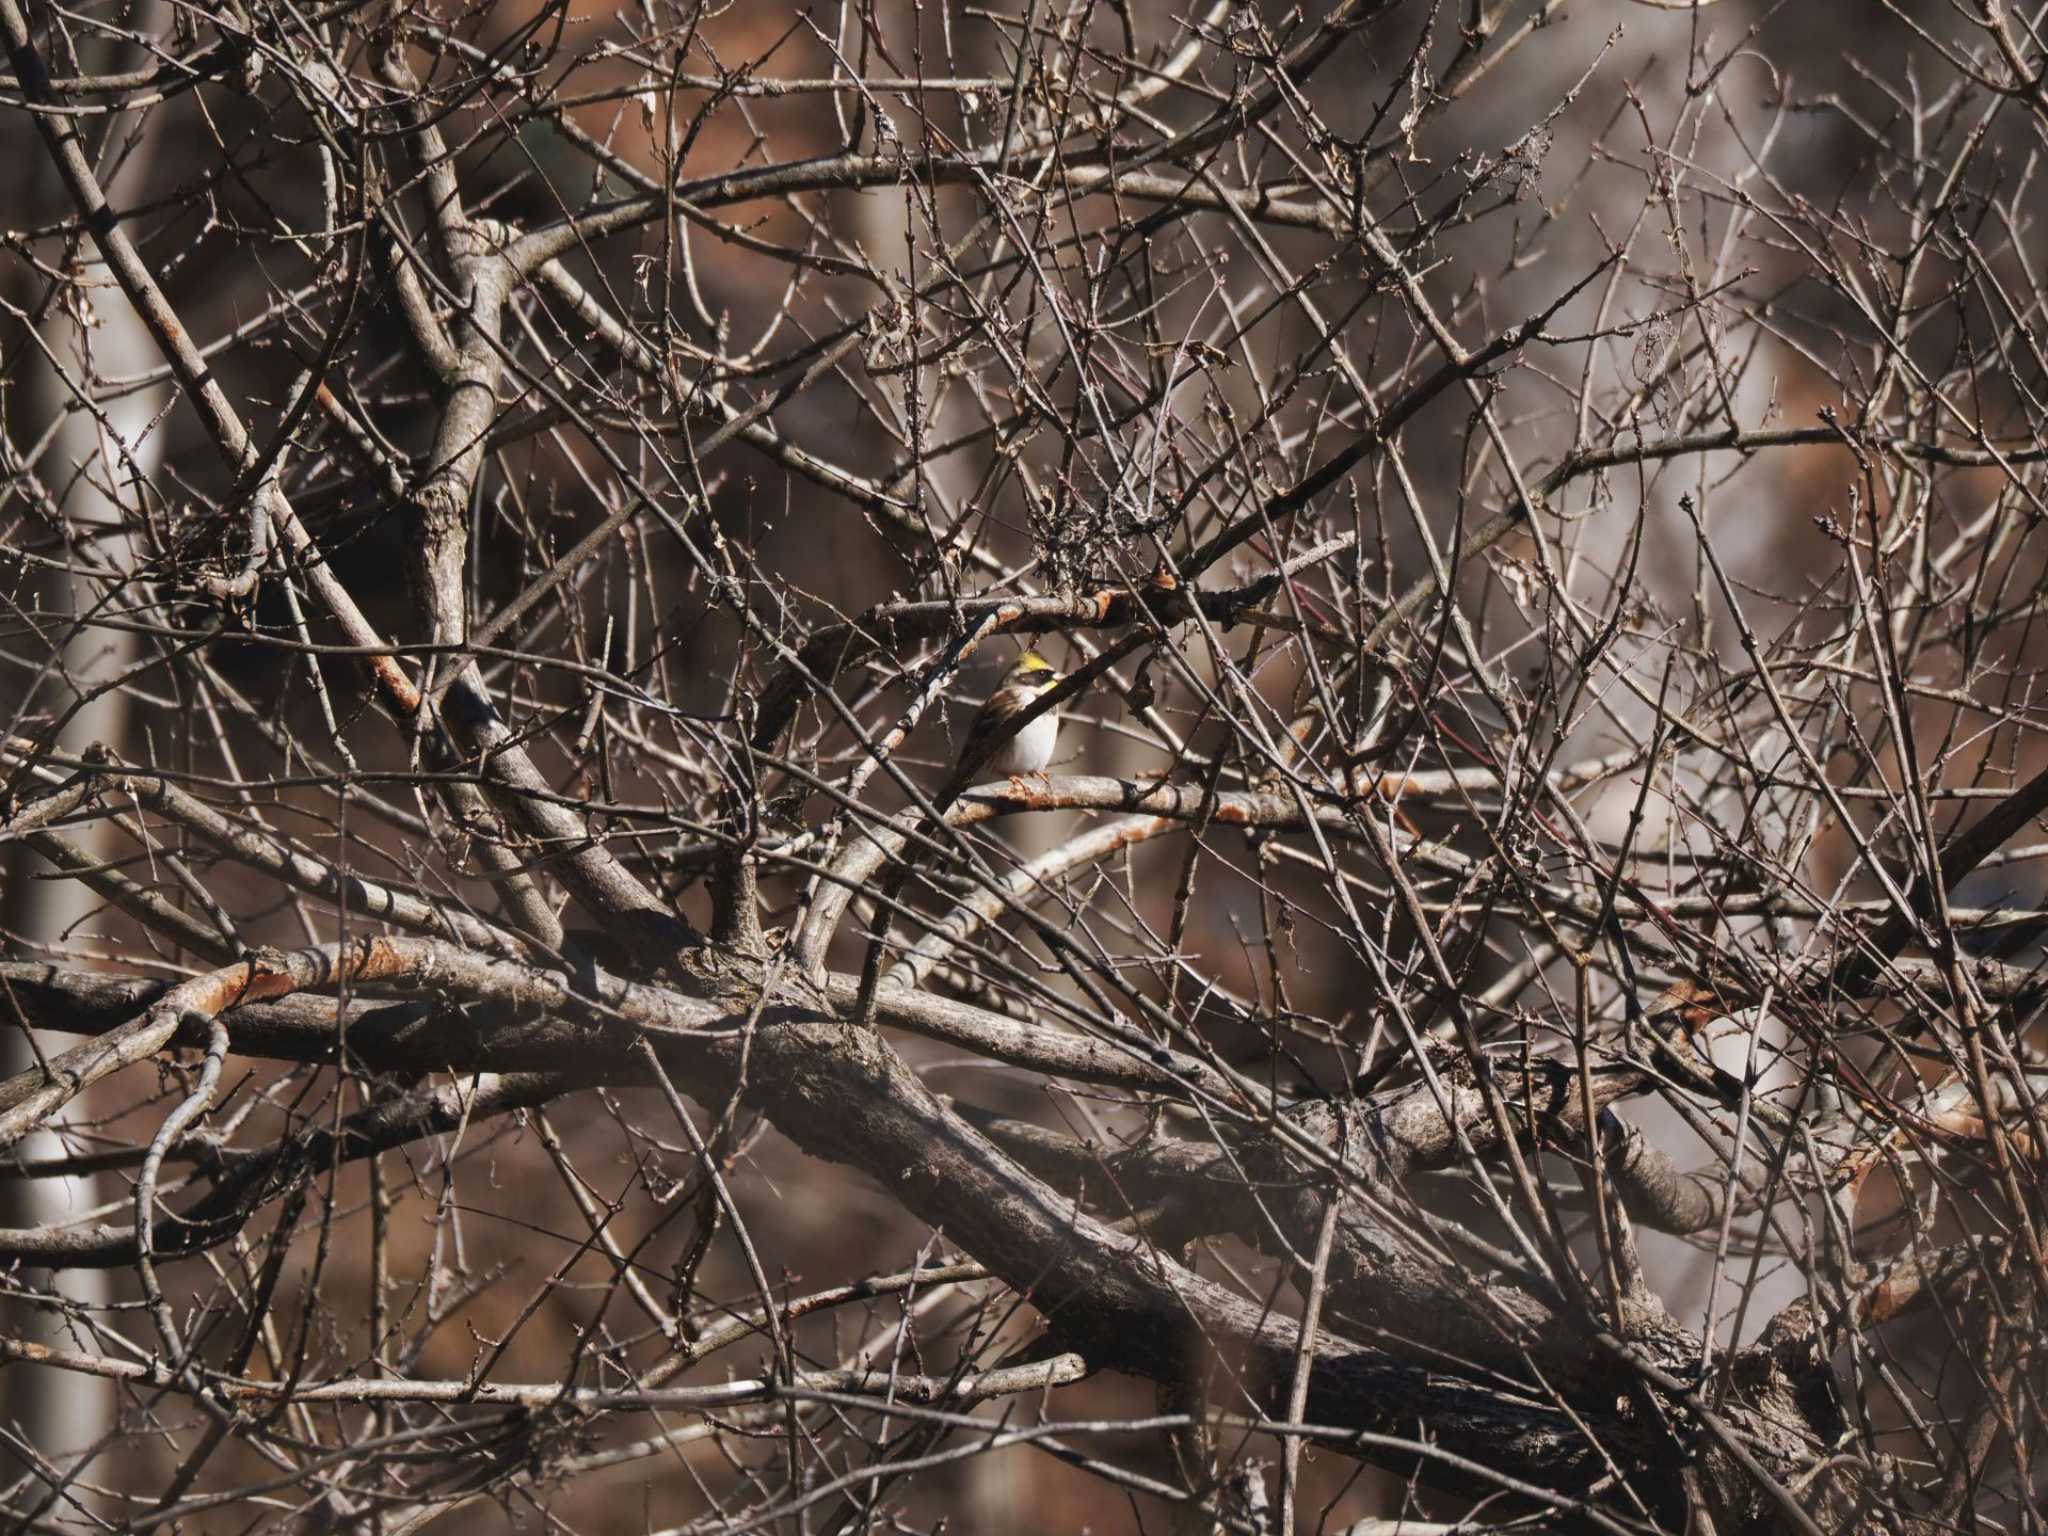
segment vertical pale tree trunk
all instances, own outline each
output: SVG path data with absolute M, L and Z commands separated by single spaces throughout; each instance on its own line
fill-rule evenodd
M 78 406 L 78 395 L 99 379 L 124 377 L 154 366 L 160 359 L 148 332 L 96 261 L 84 266 L 82 305 L 51 303 L 38 328 L 45 352 L 30 372 L 21 418 L 33 428 L 15 441 L 37 443 L 50 422 L 64 418 L 35 468 L 61 508 L 71 532 L 68 571 L 40 570 L 16 599 L 41 608 L 47 633 L 66 636 L 59 665 L 39 680 L 29 712 L 63 717 L 87 693 L 131 667 L 139 655 L 138 636 L 118 629 L 78 627 L 73 616 L 90 614 L 115 590 L 114 609 L 129 605 L 117 590 L 133 576 L 140 478 L 153 474 L 162 456 L 162 430 L 149 428 L 164 399 L 159 389 L 132 393 L 104 404 L 104 425 Z M 0 1414 L 46 1460 L 64 1466 L 106 1430 L 113 1403 L 106 1383 L 82 1374 L 14 1368 L 0 1375 Z M 79 881 L 48 879 L 49 865 L 16 843 L 0 862 L 0 917 L 23 953 L 46 957 L 94 931 L 97 900 Z M 34 1226 L 75 1216 L 120 1192 L 86 1178 L 0 1181 L 0 1226 Z M 126 692 L 110 690 L 90 699 L 65 721 L 53 745 L 73 755 L 97 741 L 124 749 L 129 712 Z M 90 1347 L 48 1309 L 0 1301 L 5 1332 L 71 1347 Z M 65 208 L 39 145 L 22 133 L 12 146 L 35 171 L 36 205 L 52 216 Z M 59 1293 L 84 1306 L 104 1304 L 110 1292 L 104 1272 L 80 1270 L 63 1276 Z M 0 1074 L 26 1071 L 36 1059 L 28 1039 L 16 1029 L 0 1030 Z M 102 819 L 67 832 L 90 855 L 100 859 L 116 853 Z M 63 1139 L 44 1131 L 17 1144 L 15 1154 L 31 1158 L 63 1152 Z M 125 183 L 135 185 L 146 154 L 130 154 Z M 91 1115 L 89 1094 L 79 1111 Z

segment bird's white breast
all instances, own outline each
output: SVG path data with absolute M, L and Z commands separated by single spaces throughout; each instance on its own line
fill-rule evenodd
M 1059 724 L 1056 714 L 1048 713 L 1033 721 L 1009 740 L 996 754 L 990 765 L 991 770 L 1000 773 L 1031 773 L 1041 771 L 1051 763 L 1058 735 Z

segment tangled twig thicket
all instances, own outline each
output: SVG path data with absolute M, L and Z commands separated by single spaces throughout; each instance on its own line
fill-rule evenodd
M 2048 72 L 2036 14 L 1873 4 L 1848 51 L 1821 7 L 1656 3 L 1568 18 L 1558 1 L 759 6 L 82 1 L 3 0 L 5 192 L 3 1015 L 5 1519 L 26 1531 L 560 1529 L 1762 1532 L 2040 1530 L 2041 1306 L 2048 1284 L 2039 1033 L 2048 297 L 2037 257 Z M 951 771 L 974 702 L 1026 641 L 1065 671 L 1051 772 L 974 785 Z

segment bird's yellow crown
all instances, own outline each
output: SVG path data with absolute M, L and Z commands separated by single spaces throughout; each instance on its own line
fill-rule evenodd
M 1057 671 L 1044 657 L 1034 651 L 1026 651 L 1019 657 L 1010 670 L 1011 680 L 1039 685 L 1044 685 L 1057 680 Z

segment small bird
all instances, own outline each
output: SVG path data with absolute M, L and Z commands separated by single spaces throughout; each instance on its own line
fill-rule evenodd
M 1000 686 L 988 697 L 973 721 L 960 758 L 961 768 L 976 772 L 976 760 L 996 734 L 1032 706 L 1046 690 L 1061 682 L 1061 674 L 1037 652 L 1025 651 L 1005 675 Z M 1059 731 L 1058 714 L 1050 711 L 1039 716 L 997 748 L 978 768 L 1011 776 L 1013 780 L 1025 774 L 1042 772 L 1052 762 Z

